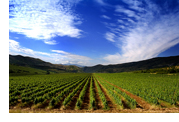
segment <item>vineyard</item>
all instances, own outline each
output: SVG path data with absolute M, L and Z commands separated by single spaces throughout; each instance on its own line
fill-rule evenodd
M 170 111 L 171 108 L 175 112 L 179 112 L 179 75 L 173 75 L 151 74 L 129 73 L 92 73 L 94 74 L 86 73 L 60 73 L 62 74 L 40 75 L 14 76 L 9 76 L 9 110 L 10 112 L 17 109 L 23 110 L 27 110 L 33 112 L 149 112 L 149 110 L 166 110 Z

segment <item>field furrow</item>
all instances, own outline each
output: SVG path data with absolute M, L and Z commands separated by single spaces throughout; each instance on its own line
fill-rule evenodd
M 83 109 L 88 110 L 89 109 L 90 97 L 89 99 L 90 95 L 90 90 L 89 92 L 90 88 L 90 81 L 87 86 L 87 87 L 84 98 L 81 108 L 83 111 Z M 90 77 L 89 82 L 91 79 Z
M 124 92 L 132 98 L 135 99 L 139 106 L 145 109 L 150 109 L 153 107 L 151 105 L 139 97 L 127 91 L 116 85 L 115 85 L 104 79 L 103 80 L 105 81 L 119 89 L 123 92 Z M 102 79 L 99 75 L 98 77 Z
M 94 87 L 95 99 L 96 104 L 94 105 L 96 105 L 96 109 L 102 109 L 103 107 L 101 99 L 100 99 L 99 95 L 96 84 L 94 82 L 94 78 L 93 81 L 94 85 L 93 83 Z
M 9 83 L 9 112 L 21 111 L 22 112 L 40 112 L 44 113 L 52 112 L 56 112 L 79 113 L 132 113 L 136 113 L 159 112 L 157 113 L 166 112 L 179 112 L 179 77 L 177 76 L 156 75 L 146 74 L 142 75 L 129 73 L 95 73 L 91 74 L 85 73 L 65 73 L 63 74 L 42 75 L 43 77 L 39 75 L 30 77 L 26 76 L 11 76 Z M 162 81 L 158 81 L 155 79 L 162 79 Z
M 102 91 L 103 92 L 108 104 L 108 105 L 110 109 L 111 110 L 117 108 L 117 106 L 113 103 L 111 99 L 107 93 L 105 88 L 100 84 L 98 80 L 97 81 Z

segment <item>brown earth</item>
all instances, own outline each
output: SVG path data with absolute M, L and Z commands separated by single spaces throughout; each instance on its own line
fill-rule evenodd
M 102 109 L 96 110 L 68 110 L 52 109 L 36 109 L 24 108 L 26 109 L 12 108 L 14 109 L 9 109 L 9 113 L 179 113 L 179 108 L 165 108 L 151 109 L 147 109 L 149 110 L 139 108 L 133 109 L 127 109 L 119 110 L 115 109 L 111 110 L 100 110 Z
M 65 109 L 68 110 L 74 110 L 76 105 L 77 100 L 79 97 L 79 95 L 80 93 L 83 88 L 82 86 L 77 92 L 70 102 Z
M 87 110 L 89 107 L 90 98 L 89 100 L 90 93 L 89 91 L 90 89 L 90 83 L 89 81 L 88 85 L 84 98 L 83 103 L 81 107 L 82 111 L 83 109 Z
M 112 110 L 117 108 L 118 107 L 114 104 L 113 104 L 112 100 L 110 98 L 107 93 L 105 88 L 103 87 L 102 86 L 99 82 L 100 81 L 97 81 L 101 89 L 104 94 L 107 101 L 108 105 L 111 111 Z
M 93 78 L 93 82 L 94 88 L 93 86 L 94 90 L 95 97 L 96 105 L 96 109 L 102 109 L 103 108 L 101 99 L 100 99 L 97 89 L 95 82 L 94 84 L 94 80 Z

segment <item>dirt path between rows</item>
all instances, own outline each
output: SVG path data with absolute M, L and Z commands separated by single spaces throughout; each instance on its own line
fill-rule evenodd
M 130 109 L 116 110 L 100 110 L 102 109 L 98 110 L 68 110 L 52 109 L 36 109 L 26 108 L 22 109 L 18 108 L 15 109 L 14 107 L 13 109 L 9 109 L 9 113 L 179 113 L 179 108 L 161 108 L 153 110 L 149 109 L 151 110 L 147 109 L 149 110 L 138 108 L 134 109 Z
M 99 96 L 96 85 L 94 81 L 94 78 L 93 81 L 92 80 L 94 87 L 93 85 L 95 97 L 96 104 L 94 105 L 96 105 L 96 109 L 102 109 L 103 107 L 102 106 L 102 102 Z
M 98 83 L 101 89 L 104 94 L 107 101 L 108 105 L 111 111 L 112 110 L 113 110 L 117 108 L 118 107 L 114 104 L 113 103 L 109 96 L 108 95 L 105 88 L 101 85 L 97 79 L 96 80 Z
M 132 98 L 136 100 L 136 101 L 142 108 L 147 109 L 152 109 L 153 107 L 148 103 L 141 98 L 125 90 L 120 87 L 115 85 L 104 79 L 99 76 L 98 77 L 104 81 L 105 81 L 114 86 L 118 88 L 123 92 L 124 92 Z
M 76 105 L 77 100 L 79 97 L 79 95 L 84 86 L 82 86 L 77 92 L 70 102 L 69 105 L 66 105 L 68 106 L 64 109 L 70 110 L 74 110 Z
M 81 107 L 82 111 L 83 109 L 88 110 L 89 109 L 89 105 L 90 99 L 89 100 L 90 92 L 89 94 L 90 87 L 90 83 L 89 81 L 88 85 L 84 98 L 83 103 Z

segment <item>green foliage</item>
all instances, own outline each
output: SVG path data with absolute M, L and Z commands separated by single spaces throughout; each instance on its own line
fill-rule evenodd
M 33 102 L 34 104 L 41 103 L 45 100 L 49 99 L 50 100 L 54 97 L 55 99 L 59 92 L 61 92 L 65 90 L 63 89 L 69 88 L 68 91 L 68 93 L 74 88 L 82 81 L 90 75 L 91 74 L 85 74 L 81 73 L 77 74 L 67 73 L 63 73 L 65 74 L 60 74 L 42 75 L 31 75 L 31 77 L 27 76 L 10 76 L 9 79 L 9 101 L 10 105 L 17 103 L 18 99 L 22 99 L 21 100 L 22 103 L 26 103 Z
M 79 97 L 77 101 L 76 106 L 79 110 L 80 109 L 83 102 L 86 91 L 89 83 L 89 79 L 88 79 L 85 85 L 80 93 Z
M 106 90 L 107 93 L 109 93 L 107 94 L 111 96 L 114 101 L 114 103 L 115 103 L 120 106 L 123 107 L 122 101 L 120 97 L 115 93 L 117 92 L 114 92 L 114 87 L 107 83 L 98 78 L 97 78 L 101 85 L 103 85 L 103 86 Z
M 47 72 L 46 70 L 46 74 L 50 74 L 50 73 L 49 69 Z
M 172 67 L 158 68 L 144 70 L 136 71 L 133 72 L 135 73 L 153 73 L 162 74 L 175 73 L 179 73 L 179 69 L 178 66 L 172 66 Z
M 167 102 L 171 104 L 176 104 L 177 102 L 177 98 L 179 90 L 178 85 L 179 87 L 179 75 L 171 75 L 159 74 L 155 74 L 131 73 L 116 73 L 112 74 L 106 73 L 107 74 L 98 73 L 100 74 L 95 74 L 116 85 L 142 98 L 152 104 L 158 105 L 159 103 L 158 99 L 159 100 L 162 100 Z M 127 98 L 126 98 L 129 102 L 131 100 Z M 135 104 L 135 100 L 131 103 Z M 121 95 L 125 96 L 124 94 Z
M 102 102 L 104 110 L 105 109 L 109 109 L 108 103 L 103 92 L 102 91 L 98 83 L 94 77 L 95 84 L 97 88 L 99 96 Z
M 86 82 L 86 80 L 83 81 L 70 93 L 65 99 L 62 104 L 65 106 L 69 103 L 78 91 L 79 89 L 80 91 L 80 89 Z M 88 80 L 87 81 L 88 83 Z M 83 93 L 82 92 L 82 94 L 83 94 Z
M 90 107 L 91 109 L 95 109 L 96 107 L 95 94 L 93 89 L 94 87 L 94 81 L 92 80 L 94 80 L 92 76 L 90 83 Z

